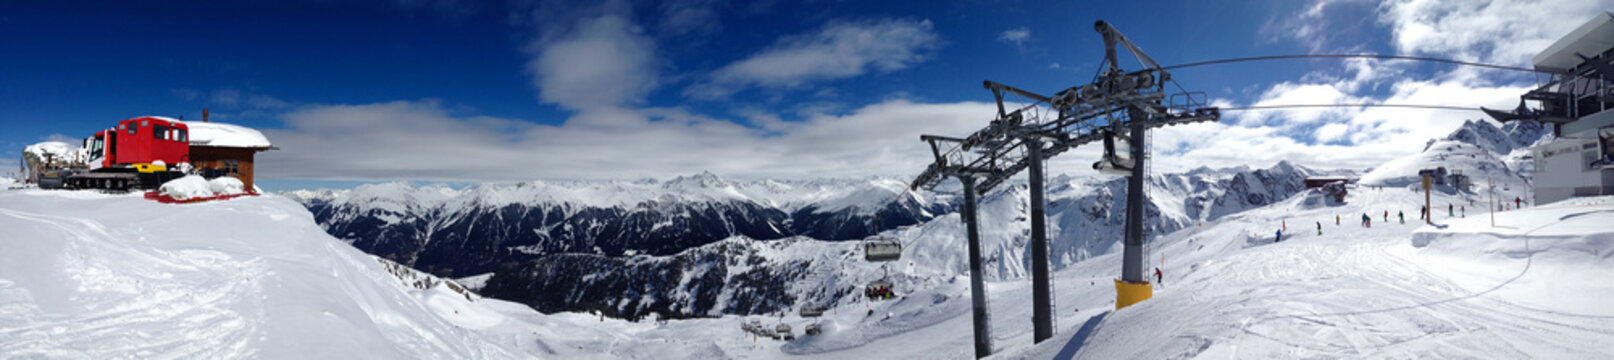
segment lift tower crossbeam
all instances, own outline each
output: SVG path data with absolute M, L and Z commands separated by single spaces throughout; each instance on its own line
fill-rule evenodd
M 964 138 L 924 135 L 920 138 L 930 146 L 934 161 L 909 184 L 911 189 L 933 189 L 948 178 L 957 178 L 964 185 L 965 203 L 962 208 L 969 240 L 976 357 L 990 356 L 991 348 L 984 284 L 980 272 L 978 221 L 976 198 L 1030 168 L 1031 216 L 1034 338 L 1037 343 L 1052 337 L 1052 310 L 1044 207 L 1043 164 L 1046 159 L 1097 140 L 1112 144 L 1115 137 L 1125 137 L 1131 146 L 1127 213 L 1126 238 L 1122 277 L 1117 282 L 1118 293 L 1123 285 L 1149 287 L 1143 276 L 1143 204 L 1147 197 L 1142 190 L 1146 157 L 1146 129 L 1221 119 L 1218 108 L 1207 106 L 1203 93 L 1167 93 L 1165 83 L 1174 81 L 1156 62 L 1107 23 L 1098 20 L 1094 28 L 1105 38 L 1107 68 L 1086 85 L 1076 86 L 1049 96 L 989 81 L 982 84 L 995 95 L 997 116 L 984 128 Z M 1122 70 L 1116 58 L 1115 45 L 1121 45 L 1148 68 L 1131 72 Z M 1112 162 L 1120 157 L 1108 146 L 1105 160 Z M 1118 294 L 1118 307 L 1123 307 L 1126 294 Z

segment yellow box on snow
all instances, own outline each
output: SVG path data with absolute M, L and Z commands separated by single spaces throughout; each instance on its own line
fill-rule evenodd
M 1135 283 L 1127 283 L 1115 278 L 1115 285 L 1117 293 L 1116 308 L 1118 310 L 1148 299 L 1152 297 L 1152 283 L 1147 282 Z

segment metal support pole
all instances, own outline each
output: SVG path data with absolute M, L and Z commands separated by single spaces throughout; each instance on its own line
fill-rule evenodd
M 1038 139 L 1032 138 L 1024 141 L 1028 149 L 1030 197 L 1031 253 L 1031 265 L 1033 285 L 1033 303 L 1034 343 L 1039 343 L 1053 336 L 1049 268 L 1048 245 L 1045 222 L 1043 158 L 1043 143 Z
M 973 309 L 974 341 L 976 358 L 982 358 L 991 355 L 992 350 L 991 345 L 990 322 L 988 314 L 988 304 L 983 272 L 979 231 L 978 227 L 977 204 L 975 185 L 975 178 L 968 176 L 960 176 L 959 180 L 963 183 L 964 198 L 964 206 L 961 212 L 961 219 L 965 222 L 968 241 L 969 260 Z
M 1145 161 L 1146 131 L 1145 124 L 1149 119 L 1149 115 L 1140 109 L 1134 107 L 1128 109 L 1128 119 L 1130 123 L 1130 143 L 1133 162 L 1132 174 L 1128 180 L 1127 200 L 1124 244 L 1122 281 L 1135 284 L 1145 283 L 1144 272 L 1145 263 L 1143 256 L 1144 203 L 1147 195 L 1143 193 Z

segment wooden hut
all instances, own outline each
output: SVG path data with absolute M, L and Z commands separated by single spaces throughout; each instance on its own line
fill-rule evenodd
M 241 180 L 247 191 L 254 191 L 255 165 L 255 153 L 276 149 L 261 132 L 250 128 L 229 124 L 209 122 L 206 110 L 202 122 L 187 122 L 190 132 L 190 163 L 209 177 L 218 176 L 231 176 Z

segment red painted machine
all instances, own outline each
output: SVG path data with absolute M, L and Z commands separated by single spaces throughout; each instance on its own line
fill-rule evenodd
M 189 162 L 189 130 L 187 125 L 177 120 L 160 117 L 147 116 L 122 121 L 114 128 L 98 132 L 84 140 L 83 147 L 88 159 L 86 168 L 65 170 L 57 173 L 54 181 L 40 181 L 41 188 L 62 188 L 126 190 L 133 188 L 150 189 L 155 188 L 168 181 L 185 175 L 177 167 Z

